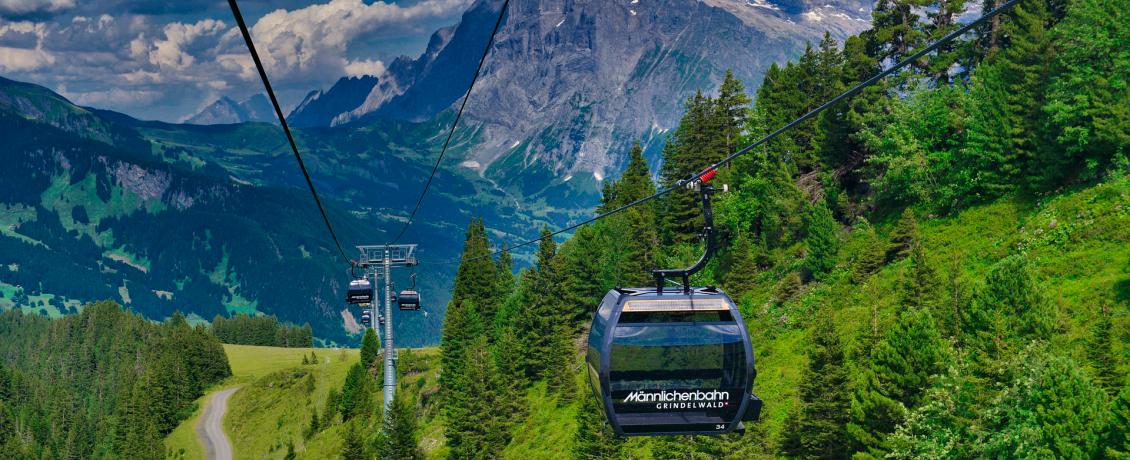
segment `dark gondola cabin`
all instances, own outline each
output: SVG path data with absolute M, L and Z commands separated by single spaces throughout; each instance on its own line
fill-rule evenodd
M 755 372 L 751 345 L 741 316 L 732 300 L 722 292 L 712 288 L 659 292 L 653 288 L 612 290 L 605 296 L 595 316 L 589 338 L 586 362 L 593 391 L 603 402 L 602 409 L 618 435 L 719 434 L 734 431 L 742 420 L 757 420 L 762 402 L 751 393 Z
M 400 292 L 397 299 L 400 310 L 420 310 L 420 296 L 418 292 L 414 290 L 405 290 Z
M 360 278 L 350 282 L 347 293 L 347 303 L 352 304 L 367 304 L 372 302 L 373 298 L 373 291 L 371 283 L 368 279 Z
M 360 324 L 367 326 L 371 325 L 371 315 L 369 311 L 367 310 L 363 310 L 361 314 Z

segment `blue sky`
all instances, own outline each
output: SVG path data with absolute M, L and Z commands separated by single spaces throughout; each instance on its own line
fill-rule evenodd
M 172 2 L 149 0 L 0 0 L 0 76 L 40 84 L 59 92 L 78 104 L 119 111 L 144 119 L 179 121 L 223 95 L 240 101 L 263 90 L 225 0 L 184 0 Z M 456 23 L 473 0 L 279 0 L 242 0 L 238 2 L 284 107 L 293 108 L 309 90 L 326 88 L 343 75 L 379 74 L 398 55 L 418 56 L 436 28 Z

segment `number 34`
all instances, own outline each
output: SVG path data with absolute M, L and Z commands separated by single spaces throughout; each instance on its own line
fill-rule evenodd
M 724 424 L 716 424 L 715 429 L 718 430 L 724 430 L 726 427 L 726 425 Z

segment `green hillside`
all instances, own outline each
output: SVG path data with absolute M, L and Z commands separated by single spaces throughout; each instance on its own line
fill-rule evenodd
M 1095 347 L 1095 327 L 1110 317 L 1110 337 L 1127 337 L 1130 333 L 1130 229 L 1130 176 L 1120 176 L 1098 185 L 1049 198 L 1037 205 L 1009 199 L 968 209 L 953 216 L 922 219 L 919 236 L 932 264 L 940 267 L 947 288 L 965 296 L 988 275 L 994 265 L 1019 250 L 1026 254 L 1033 273 L 1054 307 L 1054 331 L 1044 346 L 1079 364 L 1078 371 L 1095 376 L 1102 372 L 1089 357 Z M 773 457 L 785 434 L 789 417 L 796 413 L 812 330 L 817 315 L 828 311 L 837 336 L 856 366 L 866 366 L 865 337 L 890 329 L 903 310 L 904 284 L 914 266 L 909 258 L 883 264 L 862 282 L 853 279 L 853 256 L 850 241 L 838 255 L 836 269 L 827 281 L 808 284 L 785 300 L 775 291 L 780 277 L 768 273 L 742 302 L 742 310 L 751 328 L 757 360 L 758 378 L 753 389 L 767 404 L 762 421 L 752 425 L 746 435 L 723 437 L 719 442 L 633 438 L 626 442 L 625 454 L 634 459 L 668 458 L 676 443 L 684 443 L 701 452 L 722 449 L 732 458 Z M 288 440 L 295 443 L 298 458 L 334 458 L 340 454 L 343 425 L 337 424 L 304 441 L 300 431 L 307 426 L 311 409 L 324 407 L 326 387 L 340 387 L 345 378 L 345 369 L 315 375 L 315 390 L 307 396 L 304 378 L 313 370 L 297 364 L 302 358 L 287 349 L 255 350 L 226 346 L 236 379 L 245 374 L 241 360 L 272 361 L 289 368 L 253 382 L 244 396 L 233 401 L 234 419 L 229 426 L 256 426 L 232 441 L 258 447 L 257 458 L 283 458 Z M 520 417 L 512 422 L 508 441 L 499 456 L 512 459 L 572 458 L 581 404 L 590 393 L 581 373 L 574 374 L 574 398 L 565 401 L 548 389 L 545 381 L 534 385 L 522 396 Z M 414 402 L 419 419 L 418 442 L 426 458 L 448 458 L 441 403 L 435 396 L 439 356 L 433 348 L 400 362 L 400 392 Z M 1107 370 L 1124 379 L 1130 370 L 1130 350 L 1126 340 L 1107 342 L 1117 367 Z M 897 229 L 897 218 L 876 226 L 880 240 L 889 241 Z M 280 362 L 271 357 L 284 352 L 292 353 Z M 379 406 L 379 390 L 373 390 Z M 317 350 L 329 356 L 335 352 Z

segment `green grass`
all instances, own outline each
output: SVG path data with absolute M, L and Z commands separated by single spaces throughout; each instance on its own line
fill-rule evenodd
M 224 347 L 232 369 L 233 375 L 232 379 L 237 382 L 250 382 L 266 376 L 272 373 L 297 367 L 301 367 L 302 356 L 309 356 L 311 352 L 316 353 L 322 364 L 333 368 L 342 367 L 346 368 L 358 360 L 359 352 L 355 349 L 290 348 L 224 344 Z
M 166 439 L 166 451 L 169 458 L 202 459 L 205 453 L 197 438 L 195 428 L 207 400 L 216 391 L 238 385 L 244 386 L 229 401 L 229 411 L 225 418 L 225 430 L 229 435 L 237 458 L 274 458 L 255 455 L 264 444 L 290 431 L 296 425 L 304 427 L 308 420 L 308 413 L 302 413 L 282 426 L 278 425 L 278 415 L 290 413 L 297 403 L 317 403 L 319 408 L 324 404 L 325 397 L 330 387 L 340 387 L 348 368 L 359 359 L 357 349 L 345 349 L 283 348 L 225 344 L 224 348 L 233 372 L 232 377 L 217 385 L 197 401 L 197 409 L 192 416 L 181 423 Z M 315 390 L 303 399 L 290 400 L 292 387 L 280 385 L 296 370 L 300 371 L 303 378 L 309 373 L 316 381 Z M 321 363 L 317 365 L 301 365 L 303 356 L 309 356 L 311 352 L 316 353 Z M 262 409 L 250 406 L 251 401 L 257 404 L 264 403 Z M 285 453 L 285 444 L 278 457 Z M 265 422 L 264 416 L 272 419 Z
M 294 443 L 297 452 L 304 452 L 306 448 L 303 432 L 308 425 L 314 408 L 322 412 L 330 388 L 340 388 L 350 367 L 359 359 L 358 351 L 353 349 L 315 349 L 320 362 L 314 365 L 301 365 L 303 353 L 309 355 L 312 349 L 290 349 L 266 347 L 228 346 L 228 354 L 237 380 L 252 380 L 232 397 L 224 425 L 232 440 L 235 457 L 253 459 L 280 458 L 286 454 L 287 443 Z M 309 386 L 308 379 L 312 379 L 313 385 Z

